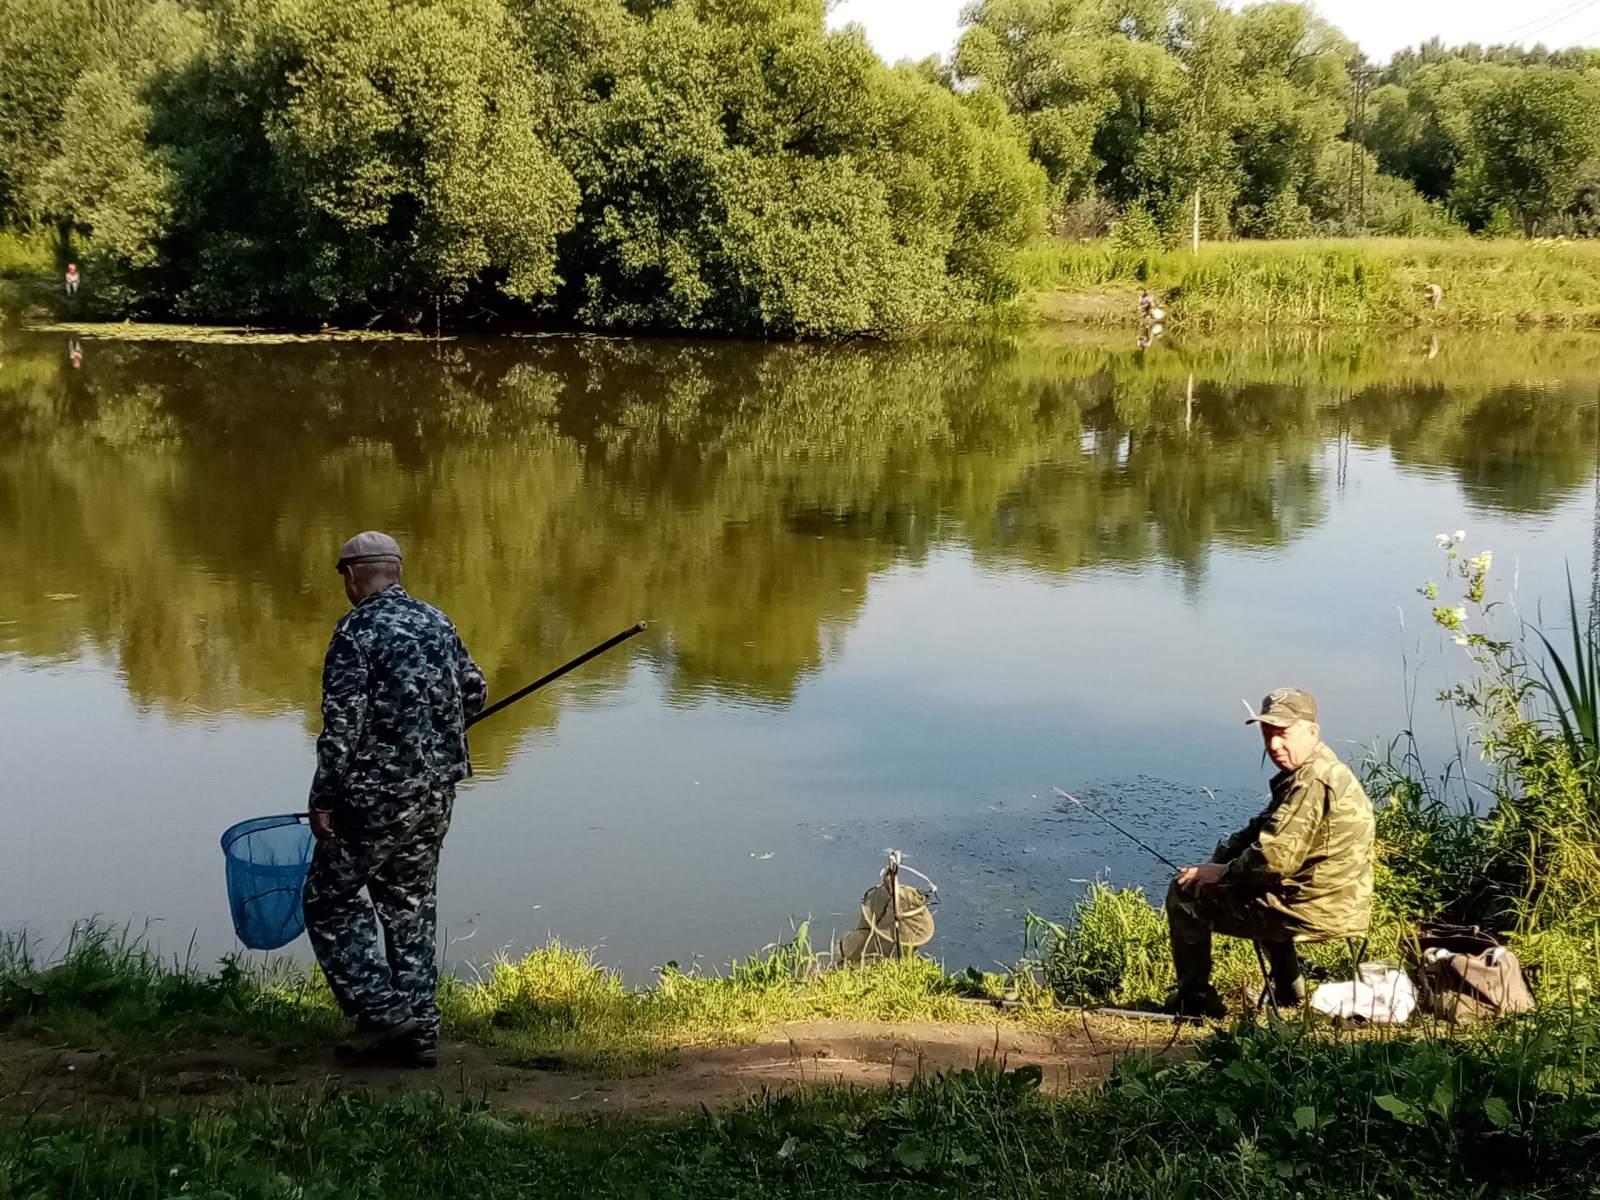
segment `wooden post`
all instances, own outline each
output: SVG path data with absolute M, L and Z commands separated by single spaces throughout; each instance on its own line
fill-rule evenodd
M 891 902 L 892 928 L 895 945 L 894 955 L 897 959 L 902 957 L 902 941 L 900 933 L 900 918 L 898 902 L 898 871 L 900 856 L 898 850 L 890 854 L 889 864 L 885 876 L 885 881 Z
M 1200 239 L 1200 206 L 1201 192 L 1197 186 L 1194 198 L 1192 244 L 1193 253 L 1198 254 Z

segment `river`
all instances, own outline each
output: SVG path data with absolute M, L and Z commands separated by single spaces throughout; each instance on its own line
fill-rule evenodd
M 794 346 L 592 337 L 511 337 L 425 342 L 158 340 L 10 332 L 0 369 L 0 925 L 55 947 L 76 921 L 96 915 L 206 964 L 233 948 L 217 836 L 240 818 L 303 808 L 313 760 L 322 651 L 345 602 L 332 562 L 350 533 L 383 528 L 405 546 L 408 589 L 452 615 L 498 697 L 638 619 L 649 632 L 474 731 L 475 778 L 463 786 L 441 871 L 440 917 L 447 961 L 458 970 L 557 937 L 644 981 L 667 959 L 714 969 L 809 924 L 814 944 L 849 927 L 890 846 L 941 887 L 933 952 L 953 968 L 1015 961 L 1026 911 L 1063 918 L 1089 878 L 1160 890 L 1165 873 L 1084 814 L 1058 812 L 1053 786 L 1098 804 L 1176 860 L 1195 860 L 1260 805 L 1268 772 L 1241 703 L 1285 683 L 1317 695 L 1328 742 L 1352 760 L 1410 727 L 1429 761 L 1442 766 L 1462 735 L 1434 694 L 1466 666 L 1415 589 L 1445 576 L 1435 534 L 1464 528 L 1468 553 L 1493 549 L 1500 614 L 1561 623 L 1567 566 L 1587 594 L 1594 528 L 1600 341 L 1591 336 L 1471 335 L 1363 340 L 1258 334 L 1135 347 L 1131 338 L 1006 331 L 901 345 Z

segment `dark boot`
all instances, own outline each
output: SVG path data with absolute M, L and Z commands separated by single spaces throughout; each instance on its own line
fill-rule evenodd
M 414 1043 L 422 1034 L 421 1021 L 408 1017 L 395 1023 L 378 1023 L 359 1018 L 357 1029 L 351 1037 L 335 1047 L 336 1058 L 352 1065 L 403 1065 L 405 1061 L 415 1056 Z
M 1262 946 L 1268 960 L 1270 979 L 1274 999 L 1279 1009 L 1299 1007 L 1307 997 L 1307 984 L 1294 942 L 1262 942 Z
M 1164 1011 L 1173 1014 L 1183 1020 L 1199 1021 L 1203 1019 L 1222 1020 L 1227 1016 L 1228 1011 L 1225 1001 L 1213 986 L 1207 984 L 1187 989 L 1174 989 L 1168 993 L 1163 1007 Z

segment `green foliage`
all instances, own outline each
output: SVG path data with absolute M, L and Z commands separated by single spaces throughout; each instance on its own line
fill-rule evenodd
M 1491 854 L 1487 832 L 1476 814 L 1450 803 L 1452 776 L 1436 782 L 1427 778 L 1413 743 L 1399 759 L 1392 744 L 1386 756 L 1365 762 L 1362 783 L 1376 807 L 1377 860 L 1375 868 L 1374 927 L 1412 927 L 1426 920 L 1489 926 L 1498 915 L 1493 911 L 1492 882 L 1487 875 Z
M 1545 650 L 1545 661 L 1538 665 L 1539 677 L 1538 686 L 1548 701 L 1572 762 L 1600 780 L 1600 634 L 1593 615 L 1587 620 L 1581 619 L 1569 571 L 1568 582 L 1568 608 L 1571 646 L 1570 658 L 1564 656 L 1541 630 L 1534 630 Z
M 555 238 L 570 227 L 578 190 L 550 146 L 550 88 L 518 53 L 518 31 L 500 0 L 411 0 L 395 5 L 374 0 L 333 6 L 281 0 L 272 4 L 224 6 L 209 14 L 205 47 L 155 86 L 150 141 L 171 159 L 177 174 L 173 214 L 163 237 L 164 262 L 151 290 L 186 314 L 213 319 L 404 318 L 415 324 L 432 303 L 462 301 L 470 295 L 536 301 L 556 288 Z
M 1158 251 L 1164 248 L 1165 242 L 1160 229 L 1147 206 L 1142 202 L 1135 202 L 1125 208 L 1113 226 L 1111 244 L 1119 251 Z
M 1386 85 L 1372 95 L 1373 116 L 1366 139 L 1383 169 L 1413 182 L 1424 197 L 1447 202 L 1471 228 L 1498 237 L 1518 231 L 1530 237 L 1575 232 L 1588 210 L 1579 204 L 1581 180 L 1600 154 L 1600 85 L 1590 73 L 1537 63 L 1494 61 L 1478 57 L 1438 53 L 1402 72 L 1406 86 Z
M 957 71 L 1001 95 L 1027 131 L 1033 154 L 1051 175 L 1058 212 L 1096 192 L 1125 207 L 1147 207 L 1168 233 L 1190 227 L 1193 194 L 1200 190 L 1206 236 L 1224 236 L 1233 230 L 1261 236 L 1288 236 L 1309 231 L 1312 212 L 1299 198 L 1319 175 L 1323 158 L 1345 126 L 1346 58 L 1353 48 L 1300 4 L 1256 4 L 1237 14 L 1203 0 L 1174 7 L 1108 4 L 1093 0 L 985 0 L 971 9 L 972 26 L 963 37 L 956 58 Z
M 1486 595 L 1490 553 L 1461 558 L 1462 534 L 1439 535 L 1451 586 L 1459 591 L 1460 604 L 1438 603 L 1441 587 L 1431 582 L 1420 590 L 1432 605 L 1434 619 L 1468 655 L 1474 672 L 1439 697 L 1470 715 L 1472 737 L 1488 766 L 1494 805 L 1483 820 L 1485 899 L 1480 902 L 1485 924 L 1509 933 L 1528 964 L 1546 969 L 1541 985 L 1547 994 L 1588 993 L 1600 980 L 1600 796 L 1587 729 L 1592 681 L 1592 642 L 1569 589 L 1569 611 L 1574 623 L 1574 661 L 1562 662 L 1542 633 L 1538 635 L 1552 661 L 1535 666 L 1521 641 L 1494 636 L 1493 617 L 1497 604 Z
M 1292 1025 L 1240 1026 L 1205 1040 L 1194 1061 L 1175 1064 L 1135 1057 L 1120 1066 L 1107 1103 L 1126 1127 L 1135 1124 L 1156 1144 L 1177 1148 L 1193 1169 L 1208 1161 L 1218 1170 L 1231 1159 L 1232 1170 L 1221 1176 L 1242 1194 L 1253 1184 L 1270 1195 L 1317 1195 L 1340 1179 L 1361 1180 L 1371 1195 L 1469 1194 L 1478 1188 L 1546 1187 L 1554 1194 L 1582 1195 L 1593 1182 L 1593 1158 L 1600 1135 L 1600 1078 L 1592 1061 L 1600 1030 L 1593 1017 L 1553 1012 L 1466 1038 L 1370 1039 L 1345 1042 L 1309 1035 Z
M 1472 108 L 1470 117 L 1475 151 L 1483 159 L 1486 182 L 1495 198 L 1521 214 L 1524 232 L 1533 237 L 1550 230 L 1556 218 L 1573 200 L 1578 168 L 1600 152 L 1600 86 L 1584 73 L 1536 67 L 1519 71 L 1509 68 L 1483 68 L 1496 71 L 1496 77 Z
M 556 0 L 362 0 L 336 6 L 302 0 L 121 0 L 119 26 L 30 86 L 13 120 L 0 103 L 0 147 L 11 129 L 17 148 L 0 166 L 0 204 L 71 230 L 87 246 L 83 312 L 170 313 L 207 320 L 419 323 L 446 310 L 526 318 L 541 312 L 597 324 L 804 336 L 901 333 L 1014 295 L 1011 253 L 1037 229 L 1044 187 L 1003 106 L 987 96 L 959 96 L 921 70 L 885 68 L 856 32 L 827 33 L 822 4 L 575 5 Z M 0 22 L 0 48 L 44 46 L 73 23 L 67 0 L 17 0 L 23 17 Z
M 513 1061 L 553 1061 L 609 1072 L 655 1071 L 672 1047 L 752 1038 L 782 1021 L 812 1019 L 972 1021 L 987 1015 L 962 1002 L 968 986 L 961 976 L 947 976 L 938 965 L 918 957 L 848 969 L 824 970 L 825 961 L 810 949 L 805 925 L 790 942 L 768 947 L 762 954 L 734 961 L 723 975 L 686 972 L 669 962 L 654 987 L 626 990 L 617 974 L 595 962 L 588 954 L 553 943 L 516 960 L 499 959 L 479 982 L 442 981 L 440 1000 L 449 1031 L 488 1044 Z
M 0 87 L 0 228 L 25 221 L 31 216 L 31 194 L 44 164 L 56 152 L 56 127 L 77 75 L 83 68 L 93 41 L 84 34 L 91 28 L 90 5 L 84 0 L 28 0 L 0 5 L 0 64 L 4 64 L 4 85 Z
M 1098 880 L 1088 886 L 1085 897 L 1077 903 L 1075 916 L 1065 927 L 1028 914 L 1024 952 L 1036 957 L 1047 989 L 1062 1002 L 1088 1006 L 1124 1006 L 1161 1000 L 1172 985 L 1172 969 L 1165 916 L 1150 906 L 1142 889 L 1115 890 Z
M 826 34 L 820 5 L 771 4 L 675 6 L 643 23 L 606 93 L 583 114 L 566 153 L 586 198 L 569 268 L 578 315 L 594 324 L 740 331 L 783 336 L 834 336 L 907 330 L 1013 293 L 1008 251 L 1032 232 L 1043 182 L 1017 145 L 1004 112 L 981 98 L 959 98 L 911 69 L 887 70 L 857 33 Z
M 0 229 L 0 278 L 41 275 L 53 272 L 55 265 L 55 250 L 54 239 L 43 231 L 24 232 L 17 230 Z
M 288 1042 L 327 1036 L 343 1022 L 325 986 L 281 967 L 250 974 L 228 959 L 213 976 L 157 958 L 139 939 L 90 921 L 76 926 L 59 958 L 46 962 L 24 935 L 7 935 L 0 943 L 0 1025 L 22 1035 L 86 1046 L 109 1046 L 138 1054 L 157 1052 L 208 1034 L 230 1032 Z

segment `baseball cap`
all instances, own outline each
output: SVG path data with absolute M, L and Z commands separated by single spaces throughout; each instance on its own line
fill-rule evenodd
M 1246 723 L 1256 723 L 1278 727 L 1286 727 L 1301 721 L 1317 722 L 1318 712 L 1315 700 L 1308 692 L 1294 688 L 1278 688 L 1262 699 L 1260 713 L 1252 712 Z

